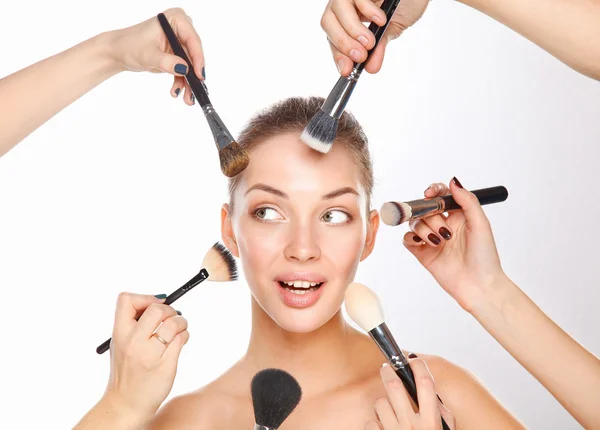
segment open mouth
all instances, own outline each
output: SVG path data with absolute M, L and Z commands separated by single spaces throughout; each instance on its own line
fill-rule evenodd
M 325 282 L 319 282 L 297 281 L 289 282 L 281 281 L 277 281 L 281 287 L 290 292 L 294 294 L 301 295 L 308 293 L 313 292 L 319 289 Z

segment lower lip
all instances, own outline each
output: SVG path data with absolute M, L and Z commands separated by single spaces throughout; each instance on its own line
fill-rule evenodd
M 288 306 L 298 308 L 305 308 L 311 306 L 318 300 L 325 285 L 324 282 L 317 290 L 299 295 L 291 292 L 282 287 L 279 282 L 275 281 L 281 297 L 284 303 Z

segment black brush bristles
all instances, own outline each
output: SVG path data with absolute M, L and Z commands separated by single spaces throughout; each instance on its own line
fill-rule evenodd
M 330 151 L 337 134 L 338 124 L 338 120 L 320 109 L 313 117 L 304 129 L 301 135 L 301 140 L 311 148 L 324 154 Z
M 251 392 L 255 418 L 255 424 L 272 429 L 278 429 L 281 425 L 293 411 L 301 400 L 302 394 L 300 386 L 296 379 L 288 373 L 280 369 L 265 369 L 258 372 L 253 378 L 251 384 Z
M 202 267 L 207 270 L 209 275 L 208 280 L 215 282 L 227 282 L 237 280 L 238 276 L 238 271 L 236 262 L 233 256 L 227 248 L 223 244 L 216 242 L 207 253 L 202 263 Z

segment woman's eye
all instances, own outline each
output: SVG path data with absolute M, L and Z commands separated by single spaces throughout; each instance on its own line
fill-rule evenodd
M 283 219 L 277 211 L 271 208 L 265 207 L 257 209 L 254 213 L 255 217 L 261 220 L 268 221 L 275 220 L 279 220 Z
M 333 224 L 340 224 L 350 221 L 350 216 L 346 212 L 338 210 L 330 210 L 325 213 L 322 218 L 325 222 Z

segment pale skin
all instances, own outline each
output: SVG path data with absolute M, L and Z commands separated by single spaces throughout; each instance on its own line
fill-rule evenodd
M 303 399 L 298 407 L 282 426 L 281 430 L 335 428 L 362 429 L 366 426 L 383 425 L 377 415 L 386 409 L 383 405 L 387 392 L 380 373 L 383 358 L 372 339 L 348 326 L 340 311 L 346 287 L 353 279 L 358 263 L 371 255 L 380 223 L 377 211 L 366 212 L 366 194 L 360 182 L 359 170 L 343 145 L 335 145 L 327 156 L 314 152 L 300 141 L 299 132 L 270 137 L 250 151 L 251 161 L 233 198 L 234 208 L 224 205 L 222 212 L 222 237 L 231 252 L 239 257 L 252 294 L 252 334 L 246 354 L 222 376 L 197 392 L 177 397 L 164 406 L 151 424 L 150 429 L 212 429 L 251 428 L 254 422 L 251 401 L 248 395 L 251 378 L 258 371 L 267 367 L 281 368 L 295 376 L 303 390 Z M 467 371 L 439 357 L 418 354 L 433 375 L 430 397 L 434 395 L 433 385 L 456 420 L 456 429 L 496 428 L 500 429 L 523 428 L 521 424 Z M 318 272 L 327 278 L 320 299 L 310 307 L 298 309 L 287 306 L 280 297 L 274 280 L 280 272 Z M 392 394 L 390 407 L 405 410 L 411 402 L 398 403 L 398 397 Z M 426 414 L 430 423 L 439 420 L 440 411 L 438 406 Z M 337 190 L 349 191 L 328 199 L 322 197 Z M 396 377 L 395 393 L 405 393 Z
M 575 70 L 596 80 L 600 78 L 600 0 L 459 0 L 460 2 L 477 10 L 500 22 L 528 39 Z M 364 62 L 367 56 L 367 50 L 374 46 L 374 36 L 360 21 L 365 21 L 383 25 L 386 21 L 385 15 L 378 6 L 382 1 L 362 0 L 329 0 L 320 23 L 328 36 L 334 60 L 341 74 L 345 76 L 351 71 L 354 62 Z M 387 44 L 419 20 L 427 8 L 429 0 L 402 0 L 383 38 L 364 69 L 370 73 L 377 73 L 381 68 Z

